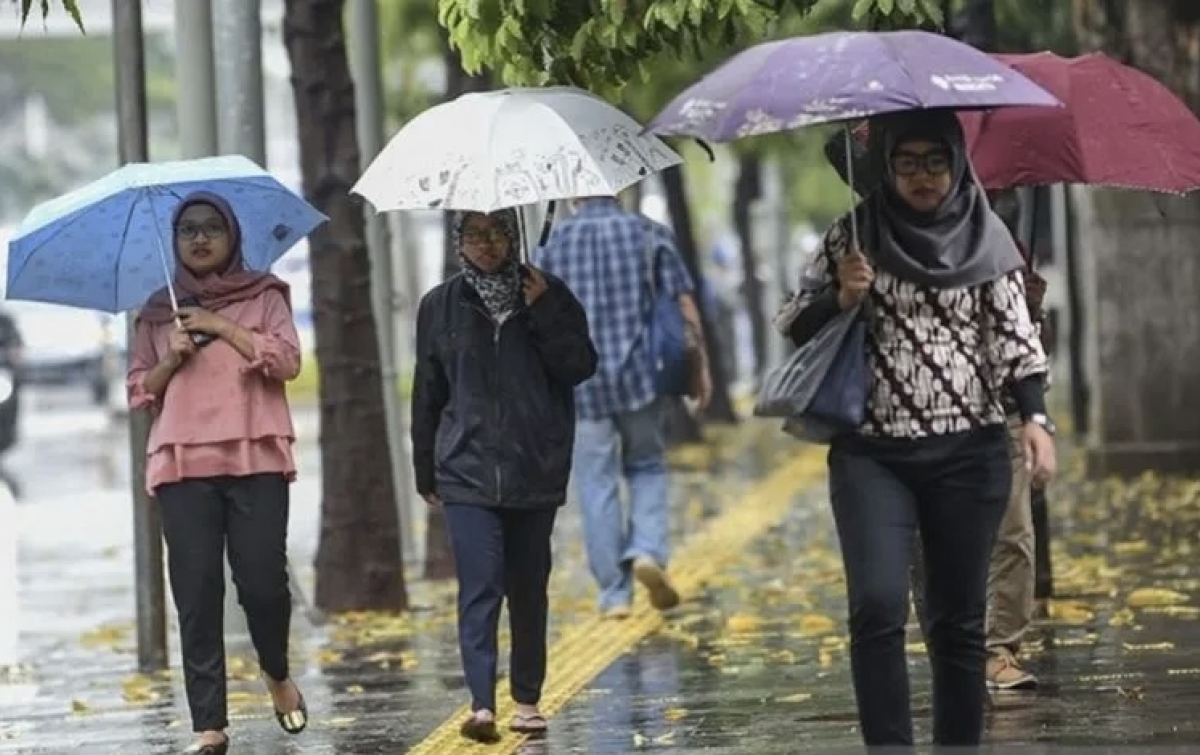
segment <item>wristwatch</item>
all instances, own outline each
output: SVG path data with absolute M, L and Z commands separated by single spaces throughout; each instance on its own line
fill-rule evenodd
M 1036 413 L 1027 417 L 1025 421 L 1034 423 L 1042 427 L 1046 432 L 1052 436 L 1056 434 L 1056 427 L 1048 415 L 1041 413 Z

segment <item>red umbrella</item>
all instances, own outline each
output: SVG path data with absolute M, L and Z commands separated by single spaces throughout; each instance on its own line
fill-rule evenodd
M 1013 107 L 983 112 L 960 112 L 975 169 L 986 189 L 998 189 L 1056 183 L 1075 183 L 1183 194 L 1200 188 L 1200 121 L 1180 99 L 1152 77 L 1097 52 L 1070 59 L 1043 51 L 1039 53 L 995 56 L 1056 96 L 1066 106 L 1062 108 Z

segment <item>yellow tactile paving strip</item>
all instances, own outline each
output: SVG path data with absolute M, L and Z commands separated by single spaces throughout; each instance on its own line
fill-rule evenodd
M 727 510 L 686 541 L 671 562 L 671 574 L 685 602 L 702 591 L 704 583 L 738 560 L 748 544 L 784 518 L 800 490 L 818 481 L 825 471 L 824 449 L 806 446 L 790 461 L 746 493 L 741 501 L 729 505 Z M 593 619 L 569 628 L 549 650 L 547 683 L 543 693 L 542 710 L 550 718 L 600 673 L 641 640 L 664 625 L 663 615 L 651 608 L 640 590 L 632 617 L 618 623 Z M 449 755 L 486 752 L 492 755 L 513 755 L 526 738 L 505 731 L 514 710 L 512 701 L 507 699 L 507 679 L 501 679 L 497 688 L 499 699 L 497 721 L 505 735 L 499 745 L 482 745 L 466 741 L 458 735 L 459 724 L 470 713 L 467 706 L 460 708 L 411 751 L 408 755 Z

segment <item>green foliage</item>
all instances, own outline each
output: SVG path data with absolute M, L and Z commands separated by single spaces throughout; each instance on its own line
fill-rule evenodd
M 111 112 L 114 106 L 114 86 L 111 39 L 104 37 L 46 37 L 27 35 L 20 38 L 0 40 L 0 112 L 13 112 L 27 96 L 41 96 L 45 101 L 51 117 L 64 126 L 79 125 L 96 116 Z M 169 37 L 150 35 L 146 39 L 147 105 L 153 111 L 174 109 L 175 83 Z
M 448 30 L 451 43 L 462 52 L 464 68 L 472 74 L 489 67 L 507 85 L 573 84 L 615 99 L 626 82 L 647 77 L 651 62 L 665 57 L 698 59 L 708 50 L 727 50 L 740 43 L 759 40 L 769 35 L 781 17 L 806 13 L 818 0 L 438 0 L 439 23 Z
M 27 22 L 36 2 L 42 18 L 46 19 L 51 11 L 52 0 L 11 0 L 15 3 L 19 3 L 20 16 L 22 25 Z M 86 33 L 82 17 L 77 0 L 59 0 L 64 11 L 68 13 L 81 32 Z
M 1050 50 L 1062 55 L 1076 55 L 1080 53 L 1075 35 L 1072 4 L 1064 2 L 1052 2 L 1031 4 L 1026 0 L 993 0 L 997 23 L 999 50 L 1003 52 L 1031 52 Z
M 914 28 L 941 28 L 943 23 L 942 12 L 936 0 L 855 0 L 852 12 L 853 19 L 872 29 L 879 30 Z
M 397 127 L 438 102 L 442 94 L 421 80 L 420 75 L 423 67 L 443 58 L 447 49 L 445 30 L 438 25 L 436 7 L 428 0 L 392 0 L 380 4 L 381 34 L 385 73 L 385 107 L 389 128 Z

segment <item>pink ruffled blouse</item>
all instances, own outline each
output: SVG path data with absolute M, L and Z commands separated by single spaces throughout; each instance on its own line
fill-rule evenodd
M 131 410 L 155 411 L 147 448 L 146 488 L 152 496 L 156 487 L 185 479 L 278 472 L 294 481 L 296 472 L 292 448 L 295 436 L 284 384 L 297 376 L 300 368 L 300 346 L 288 303 L 279 290 L 268 290 L 256 298 L 234 303 L 220 310 L 220 315 L 241 325 L 252 334 L 255 357 L 250 361 L 222 338 L 200 348 L 175 373 L 160 397 L 149 392 L 143 384 L 147 375 L 166 353 L 174 323 L 153 324 L 139 321 L 129 357 L 127 388 Z

